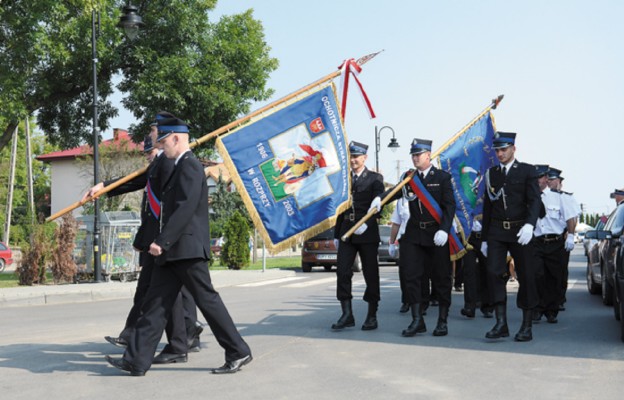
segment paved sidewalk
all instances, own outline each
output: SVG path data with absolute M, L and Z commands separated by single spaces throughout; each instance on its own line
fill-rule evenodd
M 83 302 L 127 298 L 133 298 L 136 286 L 136 281 L 122 283 L 117 281 L 110 282 L 55 285 L 29 286 L 13 288 L 0 288 L 0 308 L 9 307 L 40 305 Z M 264 272 L 260 270 L 219 270 L 210 272 L 213 283 L 216 289 L 242 284 L 293 276 L 297 273 L 291 270 L 269 269 Z

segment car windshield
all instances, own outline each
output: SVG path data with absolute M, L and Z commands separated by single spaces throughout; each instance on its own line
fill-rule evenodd
M 621 234 L 624 226 L 624 205 L 620 205 L 617 209 L 614 214 L 610 219 L 607 224 L 607 230 L 609 230 L 614 234 L 618 235 Z
M 310 239 L 308 240 L 330 240 L 334 238 L 334 232 L 333 228 L 331 228 L 317 235 Z

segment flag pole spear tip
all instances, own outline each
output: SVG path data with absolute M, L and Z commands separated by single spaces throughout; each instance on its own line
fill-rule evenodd
M 496 98 L 492 100 L 493 106 L 492 104 L 492 109 L 494 109 L 494 111 L 503 99 L 504 98 L 504 94 L 501 94 Z

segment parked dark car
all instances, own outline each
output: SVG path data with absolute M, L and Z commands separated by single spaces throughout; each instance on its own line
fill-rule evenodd
M 588 256 L 588 267 L 595 268 L 600 268 L 600 272 L 602 292 L 602 297 L 604 305 L 613 305 L 615 293 L 614 292 L 615 284 L 614 277 L 616 252 L 620 242 L 619 240 L 622 235 L 624 228 L 624 204 L 620 204 L 616 209 L 609 217 L 604 227 L 604 230 L 588 231 L 586 235 L 590 234 L 590 238 L 594 238 L 599 239 L 597 255 L 592 251 Z
M 584 249 L 584 253 L 586 257 L 589 253 L 589 249 L 598 241 L 595 239 L 591 239 L 584 236 L 582 241 Z M 590 229 L 591 230 L 601 230 L 604 226 L 608 218 L 608 216 L 604 215 L 603 216 L 602 215 L 598 221 L 598 222 L 594 228 Z
M 590 294 L 600 294 L 602 290 L 602 280 L 598 252 L 599 248 L 598 246 L 599 242 L 597 238 L 596 230 L 602 230 L 608 218 L 607 216 L 603 216 L 599 221 L 593 230 L 586 231 L 584 239 L 585 254 L 587 258 L 586 278 L 588 290 Z
M 379 262 L 394 263 L 398 265 L 399 261 L 398 256 L 398 244 L 397 247 L 397 252 L 394 258 L 389 253 L 389 243 L 391 228 L 391 226 L 385 225 L 380 225 L 379 228 L 380 239 L 380 243 L 378 251 L 378 256 Z
M 1 242 L 0 243 L 0 272 L 4 271 L 5 267 L 13 263 L 13 255 L 11 250 L 5 243 Z
M 314 266 L 324 267 L 326 271 L 331 271 L 332 267 L 337 265 L 337 251 L 334 242 L 333 227 L 307 240 L 303 243 L 301 255 L 302 255 L 302 272 L 310 272 Z M 359 256 L 357 256 L 353 268 L 354 271 L 361 271 L 361 266 Z
M 614 308 L 616 319 L 620 320 L 620 331 L 621 339 L 624 343 L 624 235 L 621 235 L 617 243 L 617 252 L 615 264 L 614 282 L 615 286 L 614 291 L 615 295 L 614 302 Z

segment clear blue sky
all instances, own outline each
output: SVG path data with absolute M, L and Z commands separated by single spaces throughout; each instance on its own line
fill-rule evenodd
M 624 187 L 622 160 L 624 145 L 621 118 L 624 106 L 624 23 L 624 2 L 615 0 L 499 1 L 410 1 L 388 0 L 383 1 L 221 0 L 211 17 L 214 21 L 224 14 L 238 13 L 253 7 L 255 17 L 263 22 L 267 42 L 272 48 L 271 55 L 279 59 L 280 66 L 268 83 L 276 92 L 274 100 L 330 73 L 346 58 L 355 58 L 382 49 L 386 50 L 366 65 L 360 77 L 377 113 L 376 120 L 370 120 L 357 93 L 351 90 L 345 125 L 349 139 L 370 144 L 368 168 L 374 168 L 374 126 L 392 126 L 401 147 L 395 154 L 386 147 L 391 137 L 391 130 L 383 130 L 381 138 L 380 167 L 388 182 L 396 182 L 398 161 L 402 171 L 412 166 L 408 150 L 413 137 L 433 139 L 435 150 L 473 118 L 497 95 L 504 94 L 505 98 L 495 114 L 498 130 L 518 132 L 516 159 L 531 163 L 546 163 L 563 170 L 565 190 L 574 192 L 577 201 L 586 205 L 586 211 L 604 213 L 614 209 L 615 203 L 608 195 L 616 187 Z M 130 114 L 123 112 L 111 125 L 123 128 L 134 122 Z

